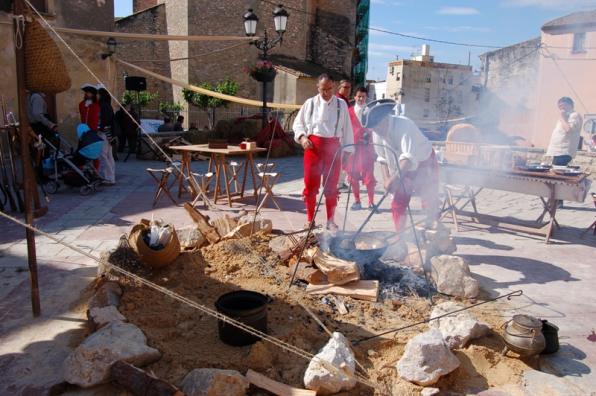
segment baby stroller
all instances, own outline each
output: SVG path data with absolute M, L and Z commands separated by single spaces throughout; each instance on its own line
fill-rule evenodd
M 79 141 L 76 151 L 63 140 L 60 138 L 61 146 L 69 148 L 70 153 L 66 154 L 60 150 L 49 139 L 44 139 L 44 143 L 52 150 L 52 155 L 44 162 L 44 168 L 51 170 L 52 175 L 44 178 L 44 187 L 47 192 L 52 194 L 57 192 L 61 186 L 59 180 L 63 181 L 65 185 L 78 188 L 81 195 L 85 196 L 91 193 L 99 190 L 103 181 L 93 166 L 92 162 L 99 158 L 104 142 L 100 137 L 85 124 L 80 124 L 77 128 L 77 134 Z

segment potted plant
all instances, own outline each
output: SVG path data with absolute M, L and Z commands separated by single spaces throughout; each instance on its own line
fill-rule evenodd
M 163 115 L 172 119 L 176 119 L 179 116 L 183 109 L 183 105 L 179 103 L 164 102 L 160 102 L 159 105 L 159 110 Z
M 209 129 L 213 130 L 215 123 L 215 112 L 217 107 L 227 107 L 228 101 L 217 98 L 207 95 L 198 93 L 189 89 L 184 88 L 183 91 L 184 98 L 186 102 L 199 108 L 207 111 L 208 117 Z M 233 96 L 238 92 L 239 87 L 238 83 L 229 79 L 220 82 L 215 86 L 208 82 L 200 84 L 199 87 L 209 90 Z
M 159 96 L 158 93 L 154 93 L 147 91 L 134 91 L 126 90 L 123 94 L 122 99 L 122 103 L 127 106 L 131 104 L 139 106 L 144 107 L 154 100 Z
M 257 81 L 262 82 L 270 82 L 274 80 L 276 75 L 276 70 L 274 67 L 272 62 L 267 60 L 258 60 L 254 66 L 247 68 L 247 71 L 250 76 Z

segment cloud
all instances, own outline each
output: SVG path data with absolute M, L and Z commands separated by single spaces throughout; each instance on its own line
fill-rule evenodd
M 443 15 L 473 15 L 481 13 L 475 8 L 471 7 L 455 7 L 445 6 L 447 7 L 442 7 L 436 11 L 438 12 L 436 13 Z
M 431 30 L 437 31 L 441 31 L 453 33 L 460 32 L 490 32 L 493 30 L 488 27 L 480 27 L 463 25 L 461 26 L 427 26 L 426 29 Z
M 548 9 L 563 10 L 569 10 L 592 9 L 596 6 L 594 0 L 505 0 L 500 4 L 510 7 L 536 7 Z

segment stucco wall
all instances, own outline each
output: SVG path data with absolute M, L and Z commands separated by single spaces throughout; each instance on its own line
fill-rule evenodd
M 542 42 L 547 46 L 550 53 L 556 56 L 557 64 L 551 59 L 544 56 L 540 58 L 537 94 L 538 99 L 532 139 L 535 145 L 539 147 L 547 147 L 555 124 L 558 117 L 558 112 L 556 104 L 558 99 L 563 96 L 570 96 L 575 102 L 576 111 L 583 115 L 587 113 L 596 113 L 596 52 L 596 32 L 587 32 L 585 44 L 586 52 L 575 54 L 571 52 L 573 41 L 573 33 L 554 35 L 542 33 Z
M 62 27 L 93 30 L 112 31 L 114 23 L 114 0 L 54 0 L 54 8 L 56 16 L 56 24 Z

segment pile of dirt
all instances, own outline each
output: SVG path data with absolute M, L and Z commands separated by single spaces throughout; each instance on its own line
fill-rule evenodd
M 338 312 L 325 296 L 307 296 L 302 287 L 294 286 L 288 291 L 289 271 L 268 248 L 269 236 L 257 234 L 251 238 L 229 240 L 205 247 L 194 253 L 183 254 L 171 265 L 161 270 L 142 274 L 155 283 L 210 308 L 222 294 L 239 289 L 255 291 L 270 296 L 272 300 L 268 307 L 268 333 L 293 345 L 314 354 L 327 342 L 328 336 L 299 304 L 307 305 L 331 331 L 339 331 L 352 341 L 378 333 L 383 330 L 400 327 L 429 317 L 431 309 L 428 299 L 409 297 L 375 303 L 343 298 L 349 312 L 343 315 Z M 303 387 L 302 380 L 308 361 L 263 341 L 247 347 L 231 347 L 219 341 L 216 319 L 149 288 L 123 282 L 124 292 L 119 310 L 134 324 L 141 328 L 148 338 L 149 345 L 160 350 L 164 357 L 147 368 L 157 376 L 178 386 L 189 371 L 195 368 L 209 367 L 235 369 L 244 373 L 250 368 L 289 385 Z M 503 357 L 500 353 L 504 346 L 502 338 L 495 333 L 457 352 L 463 365 L 438 383 L 439 388 L 468 393 L 519 381 L 521 372 L 528 366 L 516 358 Z M 407 341 L 415 335 L 427 329 L 426 324 L 399 332 L 394 338 L 379 338 L 353 346 L 356 356 L 366 369 L 368 377 L 380 386 L 377 394 L 418 394 L 421 388 L 398 378 L 395 366 L 402 354 Z M 479 308 L 473 313 L 496 329 L 504 321 L 493 310 L 484 316 Z M 375 392 L 362 384 L 349 395 L 369 395 Z

